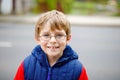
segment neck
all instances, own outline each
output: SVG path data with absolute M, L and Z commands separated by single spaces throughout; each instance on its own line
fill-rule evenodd
M 48 56 L 48 60 L 51 67 L 56 63 L 61 56 L 57 57 L 59 56 L 55 57 L 57 56 Z

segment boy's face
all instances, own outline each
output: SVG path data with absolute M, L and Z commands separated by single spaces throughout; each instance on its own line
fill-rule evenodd
M 45 25 L 45 26 L 41 31 L 39 35 L 40 36 L 38 40 L 37 41 L 39 45 L 40 43 L 42 50 L 43 48 L 43 50 L 47 55 L 49 57 L 61 57 L 63 53 L 64 48 L 65 50 L 66 45 L 69 41 L 71 37 L 70 35 L 68 36 L 67 36 L 65 31 L 64 30 L 60 30 L 56 29 L 53 31 L 52 32 L 49 26 L 50 25 Z

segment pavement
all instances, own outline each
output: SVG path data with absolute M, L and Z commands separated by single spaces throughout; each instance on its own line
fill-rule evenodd
M 80 25 L 84 26 L 82 25 L 87 26 L 109 26 L 116 27 L 120 27 L 120 17 L 115 17 L 101 16 L 82 16 L 78 15 L 80 16 L 76 15 L 67 15 L 67 17 L 71 24 L 73 25 L 82 26 Z M 20 23 L 36 23 L 38 19 L 40 16 L 41 15 L 31 15 L 33 16 L 29 15 L 25 15 L 19 16 L 12 15 L 10 16 L 0 16 L 0 22 L 5 22 Z

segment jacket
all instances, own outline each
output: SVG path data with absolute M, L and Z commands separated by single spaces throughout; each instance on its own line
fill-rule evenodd
M 54 66 L 50 67 L 49 63 L 48 62 L 46 54 L 44 52 L 39 45 L 37 46 L 33 49 L 31 56 L 30 54 L 26 59 L 25 57 L 25 59 L 21 64 L 19 67 L 17 72 L 14 78 L 14 80 L 88 80 L 88 79 L 85 68 L 83 66 L 79 60 L 78 61 L 78 56 L 75 51 L 73 51 L 71 47 L 67 45 L 64 51 L 63 50 L 63 54 L 62 57 L 58 60 Z

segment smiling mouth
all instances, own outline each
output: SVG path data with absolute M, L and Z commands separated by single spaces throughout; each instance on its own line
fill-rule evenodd
M 60 47 L 58 46 L 48 46 L 48 48 L 52 49 L 56 49 Z

